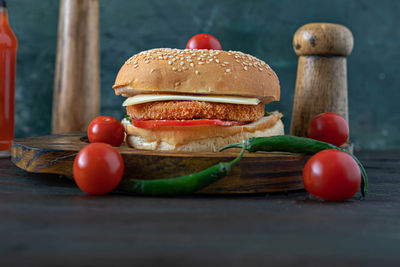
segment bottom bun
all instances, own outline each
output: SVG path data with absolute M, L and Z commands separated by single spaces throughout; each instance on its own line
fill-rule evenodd
M 193 126 L 171 127 L 163 127 L 147 129 L 139 128 L 134 126 L 124 119 L 122 123 L 127 134 L 125 141 L 129 147 L 140 149 L 172 151 L 201 152 L 215 152 L 224 146 L 233 143 L 239 142 L 252 137 L 264 137 L 284 134 L 284 127 L 281 120 L 282 114 L 278 112 L 274 112 L 268 116 L 246 125 L 226 127 L 218 126 Z

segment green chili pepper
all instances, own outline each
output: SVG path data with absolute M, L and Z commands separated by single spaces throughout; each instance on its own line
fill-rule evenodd
M 122 180 L 118 188 L 123 191 L 129 192 L 142 195 L 161 196 L 169 196 L 186 195 L 191 194 L 209 185 L 223 177 L 229 173 L 233 165 L 235 165 L 242 157 L 245 151 L 245 146 L 242 144 L 242 150 L 238 156 L 233 160 L 229 162 L 223 162 L 219 163 L 199 172 L 179 177 L 173 178 L 149 180 L 127 179 Z
M 361 190 L 362 198 L 364 198 L 368 191 L 368 180 L 366 172 L 360 161 L 352 154 L 341 148 L 335 146 L 331 144 L 308 138 L 294 136 L 284 135 L 279 136 L 263 137 L 256 137 L 248 139 L 243 142 L 228 145 L 220 149 L 219 152 L 229 148 L 240 148 L 244 146 L 246 150 L 250 152 L 263 151 L 277 151 L 297 153 L 302 153 L 312 155 L 317 153 L 323 150 L 330 149 L 336 149 L 344 152 L 350 155 L 357 163 L 361 171 L 362 177 L 360 188 Z

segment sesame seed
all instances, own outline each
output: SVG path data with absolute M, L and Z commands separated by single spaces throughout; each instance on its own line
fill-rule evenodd
M 145 63 L 149 63 L 151 61 L 147 60 L 146 59 Z
M 183 65 L 182 70 L 185 70 L 187 68 L 184 66 Z
M 244 70 L 247 70 L 248 69 L 247 66 L 244 66 Z
M 219 63 L 219 60 L 217 59 L 214 60 L 216 61 L 214 62 Z
M 252 66 L 252 63 L 249 63 L 249 66 Z
M 228 65 L 230 63 L 228 62 L 224 62 L 224 64 Z
M 180 62 L 180 64 L 182 67 L 185 63 L 184 62 Z
M 209 60 L 210 62 L 213 61 L 213 58 L 210 58 Z
M 181 69 L 177 69 L 178 72 L 181 72 Z
M 172 67 L 172 70 L 175 71 L 176 71 L 176 67 Z
M 199 65 L 204 64 L 204 62 L 198 62 Z
M 258 69 L 261 71 L 263 71 L 263 69 L 261 68 Z
M 133 65 L 134 68 L 137 68 L 138 66 L 138 64 Z
M 154 69 L 150 69 L 150 73 L 153 73 L 154 71 Z
M 172 61 L 168 61 L 168 64 L 171 65 L 172 63 Z
M 229 69 L 226 69 L 227 74 L 228 73 L 232 70 L 228 68 Z
M 197 71 L 196 69 L 195 74 L 198 75 L 199 73 L 198 69 Z
M 194 64 L 192 63 L 189 64 L 191 65 L 189 66 L 194 67 Z

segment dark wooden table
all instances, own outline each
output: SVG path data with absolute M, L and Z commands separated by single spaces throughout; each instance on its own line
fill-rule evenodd
M 0 159 L 0 266 L 264 266 L 268 265 L 291 266 L 313 265 L 318 266 L 400 266 L 400 151 L 371 152 L 365 151 L 357 154 L 366 167 L 370 180 L 370 193 L 365 201 L 353 200 L 337 203 L 326 203 L 310 199 L 305 192 L 252 196 L 230 196 L 167 198 L 134 197 L 117 194 L 98 197 L 86 196 L 71 181 L 58 176 L 29 174 L 17 168 L 7 159 Z

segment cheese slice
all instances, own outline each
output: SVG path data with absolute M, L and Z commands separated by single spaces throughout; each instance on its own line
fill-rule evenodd
M 122 106 L 125 106 L 141 104 L 151 102 L 161 101 L 178 100 L 202 101 L 207 102 L 213 102 L 234 104 L 251 105 L 256 105 L 260 103 L 260 101 L 258 98 L 254 98 L 231 96 L 206 96 L 184 95 L 178 95 L 156 94 L 141 94 L 128 98 L 124 101 Z

